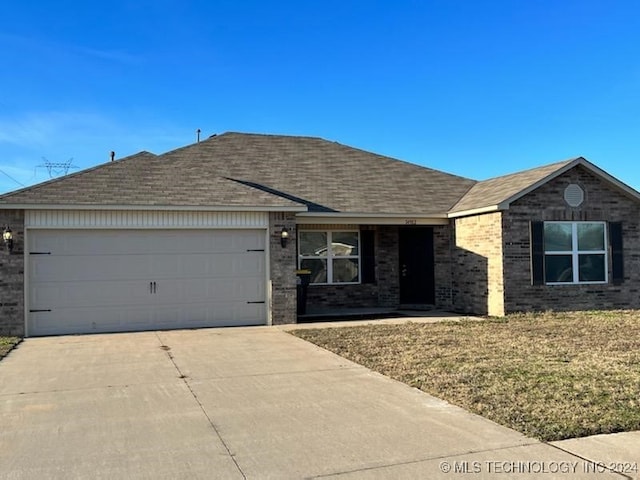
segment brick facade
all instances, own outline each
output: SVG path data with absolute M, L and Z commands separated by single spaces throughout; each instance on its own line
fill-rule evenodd
M 352 285 L 313 285 L 309 286 L 307 303 L 309 312 L 352 307 L 365 308 L 375 307 L 388 308 L 396 308 L 400 306 L 399 250 L 398 246 L 399 226 L 377 226 L 368 228 L 375 229 L 375 244 L 374 248 L 376 279 L 376 283 Z M 433 226 L 434 238 L 434 253 L 435 265 L 434 269 L 436 308 L 450 309 L 452 305 L 451 256 L 451 231 L 449 225 Z
M 637 202 L 626 196 L 580 165 L 514 202 L 503 215 L 505 290 L 505 312 L 519 311 L 617 309 L 640 308 L 640 209 Z M 625 278 L 621 285 L 605 284 L 575 285 L 531 285 L 530 247 L 530 224 L 531 220 L 548 221 L 591 221 L 622 222 L 623 227 L 624 263 Z M 586 194 L 583 204 L 576 208 L 569 207 L 563 197 L 565 188 L 571 183 L 580 185 Z M 611 275 L 611 255 L 608 259 L 609 278 Z
M 4 242 L 0 239 L 0 268 L 2 272 L 0 279 L 0 335 L 24 336 L 24 214 L 23 210 L 1 210 L 0 215 L 0 231 L 4 229 L 5 224 L 10 226 L 14 237 L 14 248 L 12 253 L 8 252 L 4 246 Z
M 270 247 L 269 262 L 271 285 L 271 321 L 273 325 L 295 323 L 297 319 L 296 264 L 296 243 L 297 235 L 294 213 L 269 213 L 269 231 Z M 281 245 L 281 231 L 284 226 L 289 232 L 289 243 L 284 249 Z
M 502 257 L 503 249 L 502 212 L 458 218 L 454 220 L 454 245 L 452 255 L 453 260 L 452 273 L 452 304 L 454 309 L 461 312 L 497 316 L 504 316 L 504 277 Z
M 454 266 L 452 240 L 452 229 L 450 225 L 433 226 L 434 242 L 434 272 L 435 294 L 435 307 L 441 309 L 451 309 L 453 306 L 453 270 Z
M 307 303 L 309 312 L 341 308 L 397 307 L 399 303 L 398 250 L 398 226 L 378 226 L 371 228 L 375 231 L 374 238 L 374 253 L 376 261 L 375 270 L 375 283 L 352 285 L 310 285 L 308 291 Z
M 522 311 L 613 309 L 640 308 L 640 223 L 640 210 L 636 200 L 629 198 L 583 167 L 579 165 L 512 203 L 508 210 L 454 219 L 454 236 L 452 278 L 453 307 L 456 311 L 497 316 Z M 564 285 L 532 285 L 531 261 L 530 226 L 532 221 L 588 221 L 623 222 L 623 234 L 625 278 L 621 285 L 606 284 Z M 571 207 L 564 201 L 564 191 L 569 184 L 578 184 L 585 192 L 584 202 L 578 207 Z M 609 253 L 607 268 L 611 277 L 611 257 Z
M 517 311 L 612 309 L 640 308 L 640 210 L 637 199 L 627 196 L 585 167 L 579 165 L 512 203 L 507 210 L 452 219 L 450 225 L 433 226 L 435 307 L 468 313 L 498 316 Z M 607 284 L 573 285 L 531 285 L 530 221 L 597 221 L 622 223 L 625 282 L 619 285 Z M 399 226 L 354 226 L 350 227 L 374 231 L 375 282 L 355 285 L 311 285 L 308 291 L 308 311 L 354 307 L 377 307 L 398 308 L 400 303 L 399 254 Z M 270 319 L 273 324 L 295 323 L 297 319 L 296 304 L 297 235 L 295 213 L 269 213 L 269 275 Z M 12 254 L 0 248 L 0 334 L 24 336 L 24 212 L 19 210 L 3 210 L 0 215 L 0 227 L 9 224 L 14 232 L 15 246 Z M 564 201 L 564 190 L 570 184 L 579 184 L 585 193 L 584 202 L 578 207 L 572 208 Z M 282 249 L 280 235 L 283 226 L 289 230 L 289 245 Z M 611 255 L 608 255 L 608 270 L 611 275 Z

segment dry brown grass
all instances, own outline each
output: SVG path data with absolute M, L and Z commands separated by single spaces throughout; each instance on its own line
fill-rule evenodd
M 547 441 L 605 433 L 640 430 L 640 312 L 610 312 L 549 313 L 510 316 L 503 320 L 468 321 L 427 324 L 377 325 L 293 331 L 295 335 L 325 348 L 353 361 L 528 435 Z
M 20 342 L 20 338 L 16 337 L 12 337 L 0 336 L 0 360 L 5 356 Z

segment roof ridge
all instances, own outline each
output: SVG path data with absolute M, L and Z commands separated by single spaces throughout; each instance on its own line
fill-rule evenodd
M 527 174 L 535 171 L 549 168 L 556 165 L 559 169 L 562 165 L 563 166 L 579 159 L 585 159 L 581 156 L 577 156 L 565 160 L 554 162 L 539 166 L 513 172 L 488 178 L 483 180 L 479 180 L 478 183 L 481 183 L 499 179 L 517 175 Z
M 508 174 L 487 179 L 477 183 L 463 195 L 449 211 L 450 214 L 492 207 L 497 208 L 505 202 L 511 202 L 545 183 L 567 169 L 582 162 L 589 162 L 582 156 L 574 158 Z M 484 200 L 476 199 L 479 194 Z M 467 205 L 470 201 L 472 205 Z
M 159 156 L 171 155 L 186 149 L 192 148 L 198 145 L 215 141 L 223 137 L 228 136 L 259 137 L 285 138 L 294 139 L 294 138 L 301 139 L 308 139 L 328 141 L 320 137 L 291 135 L 255 133 L 247 132 L 227 131 L 219 134 L 215 133 L 201 140 L 174 148 L 158 155 Z
M 247 132 L 231 131 L 227 131 L 219 134 L 214 134 L 208 137 L 208 139 L 230 135 L 248 136 L 263 137 L 274 137 L 289 138 L 312 139 L 330 141 L 318 136 L 300 135 L 279 134 L 273 133 L 265 133 Z

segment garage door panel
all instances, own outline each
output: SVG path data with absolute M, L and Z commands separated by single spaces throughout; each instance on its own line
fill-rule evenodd
M 101 230 L 98 235 L 93 231 L 67 230 L 63 236 L 59 230 L 43 230 L 34 235 L 29 237 L 30 251 L 43 252 L 50 252 L 57 255 L 91 255 L 96 254 L 103 255 L 141 253 L 148 251 L 148 236 L 135 233 L 128 234 L 124 231 Z
M 191 237 L 185 238 L 182 244 L 183 248 L 182 252 L 204 253 L 202 252 L 215 253 L 218 251 L 231 251 L 233 244 L 232 237 L 226 232 L 219 231 L 203 237 Z
M 178 272 L 181 277 L 196 278 L 201 278 L 210 276 L 213 271 L 212 265 L 210 261 L 211 254 L 192 254 L 184 255 L 179 266 Z
M 265 236 L 255 236 L 250 233 L 246 232 L 241 232 L 237 234 L 237 241 L 240 250 L 256 250 L 265 248 Z
M 97 255 L 93 256 L 87 255 L 77 255 L 73 256 L 63 255 L 37 255 L 30 259 L 30 268 L 31 278 L 36 278 L 38 282 L 53 282 L 62 279 L 66 281 L 91 281 L 98 277 L 104 281 L 120 279 L 124 276 L 131 278 L 137 278 L 141 280 L 148 280 L 151 274 L 150 267 L 150 259 L 148 255 Z
M 150 291 L 149 282 L 144 283 L 139 281 L 104 281 L 100 282 L 92 281 L 78 282 L 70 281 L 68 282 L 55 282 L 39 283 L 30 287 L 32 308 L 43 308 L 60 305 L 72 305 L 76 307 L 83 307 L 104 308 L 116 305 L 124 306 L 145 305 L 149 303 Z
M 211 312 L 214 323 L 223 326 L 257 325 L 264 323 L 256 320 L 258 314 L 261 310 L 260 304 L 246 304 L 242 305 L 231 302 L 224 302 L 215 309 L 212 309 Z
M 94 308 L 60 308 L 50 312 L 44 312 L 32 313 L 31 324 L 31 329 L 39 335 L 61 334 L 61 318 L 65 329 L 64 333 L 84 333 L 130 331 L 141 330 L 153 328 L 153 318 L 151 312 L 144 308 L 136 309 L 126 309 L 117 306 L 106 309 L 97 316 Z
M 234 288 L 238 291 L 242 291 L 247 293 L 243 296 L 249 301 L 265 301 L 265 286 L 263 281 L 257 279 L 249 278 L 239 278 L 234 280 Z
M 164 253 L 153 255 L 151 259 L 150 276 L 152 279 L 156 281 L 162 278 L 172 278 L 178 276 L 182 273 L 180 266 L 180 260 L 178 255 L 173 255 Z
M 155 309 L 154 314 L 154 324 L 159 328 L 169 328 L 178 322 L 184 327 L 184 317 L 185 309 L 183 305 L 178 306 L 174 305 L 169 305 L 162 308 Z M 189 316 L 193 314 L 189 311 Z
M 64 242 L 61 238 L 52 238 L 46 234 L 44 235 L 38 235 L 37 237 L 29 236 L 29 251 L 32 252 L 47 253 L 53 251 L 61 251 L 60 245 Z
M 234 272 L 234 262 L 235 264 L 234 256 L 217 253 L 210 255 L 208 260 L 209 266 L 211 272 L 211 276 L 221 278 L 227 278 L 233 276 Z
M 232 251 L 238 251 L 237 242 L 234 233 L 230 232 L 221 232 L 221 234 L 214 237 L 216 238 L 212 238 L 211 248 L 211 252 L 214 253 Z
M 247 252 L 231 253 L 189 254 L 153 256 L 150 267 L 150 275 L 154 278 L 190 278 L 199 277 L 203 278 L 214 277 L 225 278 L 238 275 L 263 275 L 265 271 L 265 264 L 264 253 Z
M 233 275 L 236 276 L 240 275 L 245 276 L 247 275 L 255 277 L 256 273 L 261 274 L 265 274 L 265 262 L 264 255 L 256 254 L 251 254 L 249 255 L 244 255 L 235 257 L 233 268 Z
M 236 302 L 245 301 L 264 301 L 265 297 L 265 283 L 263 278 L 259 277 L 254 277 L 245 279 L 235 278 L 211 279 L 206 280 L 198 279 L 189 279 L 178 282 L 176 290 L 182 293 L 181 301 L 206 301 L 211 298 L 230 300 Z
M 189 230 L 163 231 L 90 231 L 34 230 L 29 233 L 29 252 L 49 253 L 29 256 L 29 308 L 33 310 L 52 310 L 48 312 L 29 312 L 28 331 L 32 335 L 142 330 L 160 328 L 188 328 L 209 326 L 265 324 L 266 318 L 265 297 L 266 293 L 265 252 L 246 251 L 264 249 L 265 235 L 264 230 L 208 231 Z
M 37 289 L 31 284 L 29 294 L 30 302 L 30 309 L 38 310 L 50 308 L 53 303 L 63 299 L 63 295 L 65 295 L 65 290 L 63 285 L 57 284 L 45 284 L 39 285 Z
M 171 282 L 160 280 L 156 283 L 155 287 L 156 293 L 154 298 L 154 302 L 161 305 L 182 304 L 187 305 L 194 302 L 207 302 L 211 303 L 211 299 L 215 299 L 218 304 L 221 300 L 246 301 L 254 299 L 260 287 L 254 288 L 252 284 L 265 284 L 256 278 L 253 282 L 248 282 L 238 283 L 237 279 L 232 279 L 224 278 L 222 279 L 177 279 Z M 241 292 L 239 288 L 246 288 Z M 264 297 L 264 292 L 259 296 Z
M 149 297 L 151 296 L 149 282 L 133 281 L 92 281 L 90 282 L 70 282 L 65 289 L 67 293 L 66 299 L 66 303 L 76 306 L 84 306 L 98 308 L 110 308 L 114 306 L 125 307 L 137 305 L 145 305 L 149 303 Z
M 181 282 L 184 299 L 189 299 L 194 301 L 205 302 L 210 298 L 216 298 L 220 300 L 229 299 L 236 300 L 239 294 L 244 298 L 244 293 L 238 294 L 234 289 L 233 280 L 224 278 L 220 279 L 215 279 L 204 280 L 200 279 L 194 280 L 185 280 Z M 221 302 L 217 302 L 218 306 Z

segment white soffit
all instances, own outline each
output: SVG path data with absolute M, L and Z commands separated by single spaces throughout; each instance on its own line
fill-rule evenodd
M 407 215 L 371 214 L 356 214 L 334 213 L 333 214 L 304 212 L 296 214 L 296 223 L 299 225 L 395 225 L 404 225 L 408 226 L 419 225 L 445 225 L 450 224 L 445 214 L 441 217 L 423 217 Z

